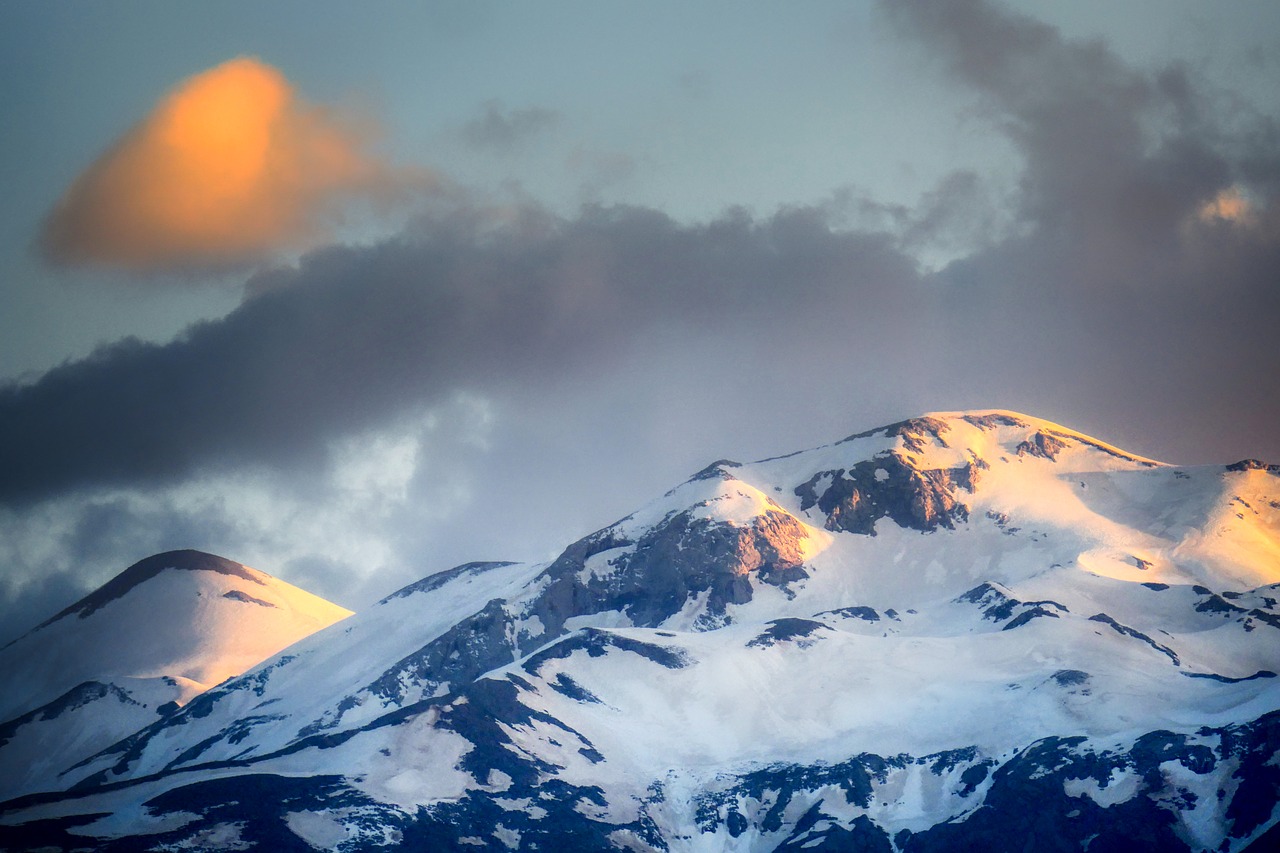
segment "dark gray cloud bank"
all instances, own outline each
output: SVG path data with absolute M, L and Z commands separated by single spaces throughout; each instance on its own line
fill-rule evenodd
M 157 545 L 231 551 L 241 540 L 232 513 L 138 504 L 120 496 L 258 470 L 304 507 L 313 473 L 332 465 L 335 445 L 433 418 L 452 427 L 419 434 L 421 454 L 402 503 L 378 522 L 402 563 L 438 570 L 454 560 L 529 556 L 612 518 L 714 457 L 784 452 L 924 410 L 992 406 L 1022 409 L 1097 434 L 1137 452 L 1178 462 L 1228 462 L 1249 454 L 1280 461 L 1280 350 L 1280 132 L 1273 117 L 1219 111 L 1186 67 L 1146 71 L 1126 66 L 1102 44 L 1067 42 L 1052 28 L 976 0 L 886 3 L 884 12 L 932 70 L 981 95 L 985 119 L 1024 158 L 1011 208 L 996 209 L 982 175 L 951 175 L 914 210 L 892 209 L 880 229 L 846 227 L 850 203 L 784 210 L 763 219 L 736 212 L 693 226 L 640 207 L 591 207 L 568 219 L 541 209 L 440 201 L 396 238 L 374 246 L 329 248 L 251 280 L 240 308 L 165 345 L 120 341 L 29 383 L 0 388 L 0 521 L 15 529 L 60 512 L 63 533 L 51 551 L 14 557 L 8 600 L 41 612 L 75 588 L 69 574 L 101 561 L 94 584 Z M 345 562 L 301 547 L 290 580 L 343 599 Z M 467 444 L 469 416 L 446 413 L 465 394 L 497 407 L 482 449 Z M 498 142 L 544 119 L 495 111 L 483 132 Z M 921 269 L 917 249 L 958 243 L 970 249 L 937 272 Z M 477 509 L 468 517 L 426 524 L 424 513 L 451 500 Z

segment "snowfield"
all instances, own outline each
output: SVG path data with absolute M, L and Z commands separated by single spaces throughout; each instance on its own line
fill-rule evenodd
M 204 678 L 239 652 L 229 647 L 207 659 L 179 649 L 151 670 L 129 665 L 139 680 L 177 672 L 190 680 L 179 709 L 135 714 L 133 728 L 90 753 L 82 743 L 40 764 L 31 757 L 123 702 L 116 692 L 50 717 L 40 737 L 20 725 L 10 737 L 28 772 L 18 792 L 47 792 L 4 803 L 0 826 L 18 845 L 139 849 L 369 850 L 380 846 L 469 850 L 881 850 L 1030 849 L 1271 850 L 1280 810 L 1280 468 L 1256 462 L 1181 468 L 1142 458 L 1056 424 L 1007 411 L 935 413 L 789 456 L 743 464 L 721 460 L 623 520 L 572 543 L 551 563 L 473 563 L 421 580 L 348 620 L 320 607 L 305 638 L 215 688 Z M 184 572 L 159 573 L 136 588 L 169 601 Z M 300 597 L 274 599 L 241 578 L 236 590 L 300 615 Z M 93 613 L 107 632 L 115 599 Z M 187 617 L 193 632 L 223 623 Z M 271 609 L 223 595 L 229 606 Z M 100 678 L 108 663 L 84 664 Z

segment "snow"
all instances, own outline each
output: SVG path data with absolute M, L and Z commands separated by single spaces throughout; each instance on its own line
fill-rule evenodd
M 167 703 L 182 705 L 227 677 L 233 676 L 317 630 L 351 615 L 347 610 L 264 573 L 243 566 L 243 575 L 201 570 L 163 570 L 85 615 L 70 615 L 45 624 L 0 651 L 0 679 L 6 686 L 0 697 L 0 720 L 12 720 L 38 708 L 45 709 L 19 729 L 20 736 L 0 746 L 0 798 L 70 784 L 71 779 L 56 774 L 158 719 L 158 710 Z M 105 686 L 106 695 L 80 706 L 49 705 L 79 685 L 92 682 Z M 245 596 L 273 605 L 266 607 L 245 603 Z
M 1107 808 L 1128 801 L 1138 794 L 1143 784 L 1140 776 L 1130 770 L 1117 768 L 1112 771 L 1108 779 L 1103 784 L 1092 778 L 1081 779 L 1067 778 L 1063 784 L 1064 791 L 1068 796 L 1077 797 L 1086 796 L 1098 805 Z
M 228 742 L 223 733 L 241 719 L 266 712 L 272 717 L 255 726 L 249 754 L 265 755 L 290 745 L 310 724 L 321 723 L 320 731 L 329 732 L 357 728 L 387 711 L 383 701 L 368 691 L 368 685 L 386 670 L 446 631 L 460 618 L 480 610 L 490 599 L 514 597 L 544 569 L 546 564 L 512 564 L 477 573 L 465 573 L 433 590 L 394 597 L 298 643 L 283 656 L 271 659 L 245 673 L 246 682 L 219 694 L 212 713 L 155 735 L 138 761 L 135 773 L 157 772 L 184 753 L 193 740 L 216 740 L 197 759 L 201 762 L 238 757 L 247 746 Z M 101 768 L 92 764 L 85 773 Z
M 765 514 L 789 513 L 801 523 L 805 578 L 781 587 L 755 581 L 749 602 L 728 605 L 724 626 L 701 631 L 711 592 L 694 593 L 658 628 L 637 627 L 623 610 L 570 615 L 564 630 L 597 629 L 633 642 L 545 657 L 534 673 L 515 660 L 483 677 L 519 676 L 518 696 L 532 722 L 498 722 L 516 752 L 546 761 L 548 777 L 602 791 L 608 806 L 581 804 L 589 814 L 617 825 L 635 820 L 658 782 L 666 799 L 644 806 L 662 829 L 690 850 L 748 850 L 775 846 L 785 836 L 749 829 L 738 837 L 694 830 L 694 798 L 762 767 L 835 764 L 859 754 L 918 756 L 972 748 L 975 761 L 1003 761 L 1040 738 L 1083 736 L 1093 750 L 1157 730 L 1185 733 L 1254 719 L 1280 706 L 1280 678 L 1227 682 L 1187 674 L 1243 678 L 1280 667 L 1276 628 L 1247 612 L 1277 613 L 1270 584 L 1280 582 L 1280 478 L 1263 471 L 1226 472 L 1220 465 L 1179 469 L 1133 456 L 1049 421 L 992 411 L 967 414 L 1019 422 L 979 425 L 956 413 L 936 414 L 943 438 L 872 435 L 738 467 L 681 485 L 622 521 L 612 531 L 632 541 L 681 512 L 718 524 L 749 527 Z M 546 627 L 528 608 L 547 587 L 544 564 L 514 564 L 461 574 L 435 587 L 399 596 L 316 633 L 209 695 L 211 712 L 158 732 L 126 771 L 135 777 L 161 771 L 196 743 L 208 749 L 181 766 L 247 755 L 255 772 L 338 774 L 373 799 L 406 811 L 485 790 L 504 808 L 528 815 L 543 811 L 500 770 L 478 780 L 457 767 L 473 746 L 461 733 L 439 726 L 439 705 L 396 724 L 362 731 L 336 746 L 262 758 L 299 741 L 304 731 L 350 731 L 424 695 L 428 687 L 405 679 L 405 696 L 391 700 L 370 690 L 373 681 L 494 599 L 506 600 L 518 636 L 538 637 Z M 817 506 L 802 511 L 795 486 L 890 452 L 925 471 L 976 465 L 976 488 L 952 490 L 968 508 L 968 522 L 926 533 L 880 519 L 872 535 L 832 533 Z M 846 822 L 864 813 L 891 834 L 961 818 L 980 803 L 989 780 L 962 798 L 957 780 L 967 764 L 944 770 L 910 761 L 876 780 L 868 807 L 849 803 L 838 788 L 813 792 L 788 804 L 785 819 L 793 822 L 820 797 L 826 814 Z M 1200 775 L 1172 760 L 1160 772 L 1196 796 L 1195 808 L 1176 808 L 1182 837 L 1202 847 L 1217 846 L 1224 820 L 1216 789 L 1222 773 Z M 1142 778 L 1122 768 L 1106 779 L 1066 779 L 1063 792 L 1109 808 L 1143 794 Z M 295 812 L 288 826 L 311 846 L 325 850 L 349 838 L 343 815 Z M 86 801 L 124 815 L 168 784 L 161 780 Z M 796 638 L 753 644 L 775 619 L 812 619 L 825 627 Z M 618 547 L 588 558 L 578 580 L 604 579 L 620 571 Z M 1039 432 L 1053 437 L 1054 460 L 1016 450 Z M 61 738 L 99 712 L 87 707 L 47 732 Z M 768 810 L 775 792 L 737 802 L 748 817 Z M 227 731 L 255 715 L 261 718 L 244 742 L 231 744 Z M 671 667 L 636 642 L 676 652 L 686 664 Z M 205 669 L 176 667 L 188 697 Z M 497 824 L 491 839 L 516 848 L 519 830 Z M 850 606 L 874 608 L 878 622 L 831 613 Z M 600 701 L 552 687 L 564 675 Z M 976 602 L 961 597 L 984 582 L 998 592 Z M 259 615 L 272 610 L 224 600 L 220 593 L 209 598 Z M 889 483 L 888 468 L 876 468 L 874 480 Z M 155 586 L 165 602 L 178 593 Z M 234 844 L 234 825 L 219 829 Z
M 316 850 L 333 850 L 351 837 L 347 827 L 340 819 L 343 815 L 339 812 L 295 812 L 286 814 L 285 823 L 292 832 Z

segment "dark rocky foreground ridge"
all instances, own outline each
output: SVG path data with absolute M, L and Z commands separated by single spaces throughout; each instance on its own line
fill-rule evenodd
M 1154 463 L 1053 424 L 1011 412 L 939 414 L 856 435 L 827 447 L 749 465 L 719 461 L 635 514 L 572 544 L 549 564 L 473 563 L 421 580 L 190 701 L 0 808 L 0 849 L 123 850 L 805 850 L 848 851 L 1034 850 L 1271 850 L 1280 838 L 1280 565 L 1280 472 L 1261 464 L 1178 469 Z

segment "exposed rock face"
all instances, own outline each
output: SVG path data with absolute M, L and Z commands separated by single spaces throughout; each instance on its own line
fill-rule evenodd
M 944 447 L 948 446 L 943 436 L 950 431 L 951 427 L 946 421 L 939 418 L 926 416 L 902 421 L 883 427 L 849 436 L 844 442 L 877 436 L 894 437 L 902 437 L 903 447 L 912 452 L 922 452 L 930 437 Z
M 1037 431 L 1031 438 L 1020 443 L 1016 448 L 1016 453 L 1020 456 L 1029 455 L 1056 461 L 1057 456 L 1068 446 L 1064 441 L 1045 431 Z
M 1011 595 L 1007 589 L 1000 585 L 987 582 L 971 589 L 954 600 L 958 603 L 968 603 L 977 605 L 982 611 L 984 621 L 1005 622 L 1001 630 L 1011 630 L 1020 627 L 1037 618 L 1058 618 L 1069 611 L 1063 604 L 1050 600 L 1022 601 Z
M 679 512 L 632 543 L 608 531 L 570 546 L 546 571 L 551 583 L 529 612 L 541 620 L 548 638 L 557 635 L 570 616 L 614 610 L 625 611 L 636 626 L 654 627 L 680 611 L 691 597 L 706 593 L 705 614 L 711 621 L 722 620 L 727 605 L 747 603 L 752 597 L 752 577 L 777 585 L 804 578 L 802 542 L 808 535 L 801 522 L 781 510 L 768 510 L 744 526 L 695 517 L 692 512 Z M 617 548 L 620 552 L 594 570 L 586 565 L 592 557 Z
M 399 662 L 370 686 L 371 692 L 389 702 L 402 700 L 408 687 L 426 688 L 427 695 L 444 682 L 470 681 L 494 667 L 513 661 L 515 646 L 513 641 L 512 620 L 501 599 L 495 599 L 478 612 L 463 620 L 419 651 Z
M 385 703 L 402 703 L 411 692 L 425 696 L 450 684 L 464 683 L 566 633 L 567 619 L 610 611 L 623 611 L 634 626 L 655 627 L 684 608 L 690 600 L 705 595 L 697 627 L 712 628 L 727 623 L 726 606 L 752 600 L 754 579 L 779 586 L 808 577 L 804 569 L 802 543 L 809 535 L 801 523 L 780 509 L 770 509 L 743 526 L 694 516 L 692 510 L 675 514 L 633 543 L 612 526 L 573 543 L 534 582 L 542 590 L 523 603 L 494 600 L 382 674 L 367 689 Z M 457 567 L 433 578 L 450 578 L 506 565 L 475 563 Z
M 1261 470 L 1276 474 L 1280 474 L 1280 464 L 1269 464 L 1256 459 L 1246 459 L 1225 466 L 1226 470 L 1232 472 L 1240 472 L 1252 470 Z
M 1027 427 L 1027 422 L 1008 413 L 991 413 L 989 414 L 967 414 L 962 416 L 964 421 L 980 428 L 989 429 L 1002 426 L 1019 427 Z
M 876 522 L 886 517 L 901 526 L 924 531 L 933 531 L 940 527 L 951 529 L 968 518 L 968 507 L 955 496 L 956 487 L 972 492 L 980 467 L 977 462 L 952 469 L 919 470 L 894 452 L 859 463 L 852 468 L 820 472 L 793 490 L 801 500 L 801 508 L 807 510 L 815 505 L 826 515 L 825 527 L 829 530 L 874 535 Z

